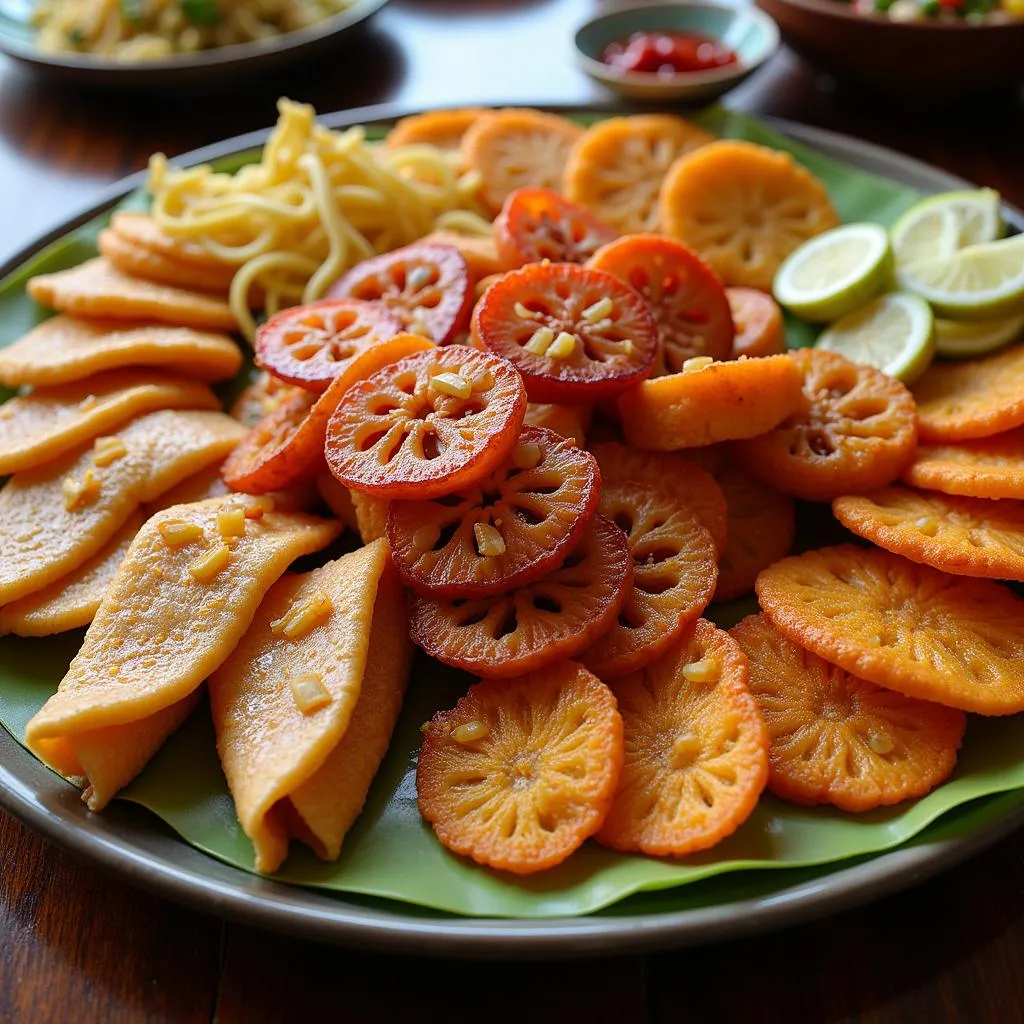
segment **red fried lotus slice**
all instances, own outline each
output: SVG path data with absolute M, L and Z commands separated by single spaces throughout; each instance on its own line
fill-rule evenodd
M 473 318 L 474 344 L 509 359 L 523 375 L 531 401 L 558 403 L 598 402 L 613 398 L 649 375 L 657 349 L 656 324 L 646 304 L 635 291 L 610 274 L 567 263 L 531 264 L 497 279 L 478 304 Z
M 346 296 L 380 303 L 401 322 L 405 330 L 427 336 L 439 344 L 446 344 L 467 327 L 474 297 L 466 259 L 458 249 L 448 245 L 420 242 L 363 261 L 347 272 L 328 289 L 327 296 L 333 298 Z
M 599 473 L 595 457 L 548 429 L 524 427 L 511 453 L 489 477 L 464 490 L 434 500 L 390 503 L 387 534 L 395 565 L 406 584 L 421 593 L 437 597 L 475 597 L 511 588 L 542 576 L 560 564 L 594 514 L 600 496 Z
M 421 353 L 402 360 L 350 388 L 328 421 L 325 450 L 328 467 L 339 481 L 356 490 L 386 498 L 413 500 L 434 498 L 465 488 L 486 477 L 509 455 L 519 435 L 526 409 L 526 396 L 521 377 L 506 360 L 460 345 Z
M 271 317 L 257 329 L 254 343 L 256 364 L 281 379 L 316 393 L 322 393 L 357 354 L 377 342 L 398 335 L 403 329 L 401 322 L 380 306 L 354 299 L 322 301 L 287 309 Z
M 538 669 L 563 658 L 569 658 L 589 647 L 613 625 L 632 580 L 631 559 L 624 534 L 608 520 L 599 515 L 590 520 L 577 545 L 560 568 L 521 587 L 474 599 L 414 596 L 410 605 L 412 640 L 438 660 L 485 677 L 503 678 Z
M 716 274 L 694 253 L 681 243 L 656 235 L 628 235 L 611 242 L 596 253 L 589 265 L 612 274 L 634 288 L 647 301 L 656 321 L 661 347 L 654 375 L 680 372 L 685 361 L 691 357 L 708 356 L 716 360 L 730 358 L 735 330 L 730 305 L 723 286 Z
M 546 259 L 554 262 L 585 263 L 599 247 L 615 239 L 616 231 L 589 212 L 546 188 L 520 188 L 510 194 L 492 227 L 500 259 L 510 269 Z
M 325 436 L 328 420 L 349 387 L 385 366 L 411 354 L 435 347 L 433 343 L 417 335 L 399 334 L 367 348 L 352 357 L 326 391 L 318 397 L 304 391 L 296 391 L 279 399 L 279 404 L 259 421 L 242 439 L 221 467 L 222 478 L 232 490 L 255 494 L 277 491 L 311 478 L 323 470 Z

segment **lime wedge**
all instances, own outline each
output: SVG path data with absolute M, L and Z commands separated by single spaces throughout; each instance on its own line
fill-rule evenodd
M 987 321 L 960 321 L 936 319 L 936 349 L 939 356 L 952 359 L 964 359 L 985 355 L 1005 346 L 1018 339 L 1024 331 L 1024 314 L 1002 319 Z
M 878 225 L 869 223 L 853 223 L 827 231 L 803 243 L 783 261 L 773 280 L 774 298 L 804 320 L 822 322 L 836 319 L 860 307 L 885 287 L 890 277 L 892 262 L 887 232 Z
M 915 293 L 928 301 L 938 315 L 952 319 L 975 320 L 1010 316 L 1024 311 L 1024 234 L 992 242 L 968 246 L 949 256 L 939 256 L 897 268 L 897 280 L 901 289 Z
M 881 296 L 862 308 L 840 319 L 821 334 L 817 346 L 843 355 L 854 362 L 871 365 L 908 384 L 921 375 L 931 362 L 935 349 L 934 317 L 928 304 L 917 296 L 896 292 Z
M 889 234 L 897 265 L 908 265 L 923 259 L 947 257 L 963 247 L 997 240 L 1003 233 L 999 194 L 991 189 L 946 192 L 930 197 L 916 204 L 898 219 Z

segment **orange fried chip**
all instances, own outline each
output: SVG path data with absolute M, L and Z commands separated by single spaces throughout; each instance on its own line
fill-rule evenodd
M 596 837 L 601 844 L 623 851 L 638 851 L 656 856 L 679 856 L 713 847 L 734 832 L 754 810 L 768 775 L 767 734 L 748 686 L 747 659 L 731 636 L 700 619 L 690 631 L 648 668 L 613 683 L 623 721 L 625 756 L 621 779 L 610 813 Z
M 618 615 L 618 621 L 579 658 L 592 672 L 607 680 L 639 669 L 653 660 L 704 611 L 714 592 L 717 576 L 715 543 L 694 512 L 673 498 L 667 490 L 631 481 L 605 482 L 599 511 L 626 533 L 633 562 L 633 584 Z
M 111 221 L 111 230 L 125 241 L 133 245 L 173 259 L 177 262 L 196 268 L 202 268 L 213 271 L 234 269 L 220 257 L 215 255 L 199 242 L 178 237 L 167 234 L 150 214 L 128 211 L 118 211 L 113 214 Z
M 869 365 L 856 364 L 833 352 L 807 348 L 794 351 L 789 356 L 804 376 L 804 406 L 769 433 L 745 441 L 735 447 L 738 458 L 753 475 L 794 496 L 813 501 L 826 501 L 847 493 L 875 490 L 894 481 L 913 457 L 916 448 L 917 426 L 913 396 L 901 383 Z
M 411 145 L 429 145 L 447 151 L 457 151 L 465 133 L 474 122 L 487 112 L 484 108 L 471 107 L 436 110 L 400 118 L 385 137 L 384 145 L 389 148 Z
M 592 446 L 592 451 L 598 462 L 603 480 L 607 482 L 621 482 L 630 480 L 664 490 L 676 500 L 691 509 L 712 536 L 717 552 L 725 549 L 727 538 L 727 505 L 722 490 L 711 475 L 694 462 L 672 453 L 652 453 L 629 448 L 614 442 L 603 442 Z
M 689 372 L 676 373 L 644 381 L 619 398 L 618 405 L 627 439 L 638 447 L 660 451 L 699 447 L 727 440 L 755 437 L 778 425 L 802 405 L 802 375 L 790 354 L 710 363 Z
M 914 460 L 902 473 L 903 481 L 915 487 L 952 494 L 991 499 L 1024 499 L 1024 429 L 1018 429 L 987 438 L 964 442 L 958 445 L 919 445 Z
M 840 223 L 822 183 L 785 153 L 741 140 L 715 141 L 677 159 L 663 182 L 660 201 L 662 231 L 692 248 L 720 274 L 727 285 L 749 286 L 770 292 L 774 275 L 782 261 L 804 241 Z
M 482 682 L 472 687 L 452 710 L 437 713 L 426 728 L 417 769 L 418 808 L 444 846 L 481 864 L 522 875 L 553 867 L 567 858 L 601 826 L 611 804 L 623 761 L 622 723 L 613 694 L 604 683 L 573 662 L 563 661 L 542 671 L 508 680 Z
M 738 357 L 744 355 L 752 357 L 779 354 L 787 351 L 782 311 L 771 295 L 753 288 L 733 287 L 724 290 L 731 309 L 735 332 L 733 343 L 733 356 Z
M 951 363 L 934 363 L 914 385 L 913 392 L 917 402 L 921 440 L 935 442 L 953 442 L 992 436 L 1024 424 L 1024 345 L 1017 345 L 980 359 Z
M 927 794 L 953 772 L 967 720 L 963 712 L 884 689 L 848 673 L 784 638 L 764 615 L 751 615 L 729 631 L 749 659 L 750 687 L 769 734 L 769 788 L 780 797 L 799 804 L 832 804 L 847 812 L 861 812 Z
M 99 233 L 97 247 L 117 271 L 132 277 L 174 287 L 227 295 L 235 271 L 235 267 L 213 268 L 194 265 L 137 244 L 108 228 Z
M 761 573 L 755 586 L 761 607 L 784 636 L 853 674 L 906 695 L 986 715 L 1012 714 L 1024 710 L 1024 600 L 999 583 L 949 575 L 885 551 L 842 544 L 783 559 Z
M 847 528 L 884 549 L 952 574 L 986 578 L 1024 581 L 1024 502 L 955 497 L 891 487 L 865 495 L 844 496 L 835 500 L 832 505 L 835 516 Z
M 713 600 L 726 602 L 751 592 L 759 572 L 789 553 L 795 534 L 795 506 L 791 498 L 752 478 L 741 470 L 730 467 L 719 472 L 716 479 L 724 495 L 728 511 L 728 542 L 718 561 L 719 578 Z
M 547 403 L 535 403 L 529 402 L 527 408 L 523 425 L 547 428 L 564 437 L 571 439 L 580 447 L 585 446 L 586 436 L 593 416 L 593 407 L 588 405 L 563 405 Z

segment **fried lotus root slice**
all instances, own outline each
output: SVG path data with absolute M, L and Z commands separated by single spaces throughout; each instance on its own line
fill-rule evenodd
M 842 544 L 783 559 L 761 573 L 755 586 L 761 607 L 781 634 L 858 677 L 910 696 L 985 715 L 1015 714 L 1024 708 L 1024 600 L 999 583 L 949 575 L 885 551 Z
M 586 210 L 566 200 L 550 189 L 540 188 L 521 188 L 509 194 L 492 227 L 499 255 L 506 268 L 511 269 L 547 259 L 553 262 L 584 263 L 602 246 L 615 238 L 615 231 Z
M 956 575 L 996 579 L 1024 581 L 1024 502 L 945 496 L 892 487 L 864 495 L 843 496 L 832 503 L 833 514 L 844 526 L 880 547 L 910 559 Z
M 362 261 L 331 285 L 326 294 L 327 299 L 350 297 L 379 304 L 401 323 L 402 329 L 421 335 L 442 345 L 453 341 L 456 335 L 467 328 L 472 306 L 473 294 L 466 260 L 458 248 L 421 241 Z
M 257 871 L 274 873 L 287 856 L 290 838 L 305 841 L 323 861 L 337 859 L 346 833 L 361 810 L 371 782 L 386 751 L 408 680 L 412 650 L 406 635 L 406 609 L 401 585 L 388 563 L 386 543 L 378 541 L 308 573 L 284 576 L 268 591 L 247 633 L 208 682 L 218 749 L 240 823 L 255 847 Z
M 220 409 L 220 403 L 209 387 L 194 380 L 150 371 L 111 371 L 75 383 L 44 389 L 35 389 L 29 394 L 16 397 L 0 406 L 0 476 L 16 473 L 51 461 L 138 416 L 162 409 Z
M 348 389 L 328 423 L 325 452 L 329 468 L 337 479 L 353 489 L 383 498 L 419 500 L 437 497 L 466 487 L 487 476 L 506 458 L 518 438 L 526 408 L 526 395 L 521 378 L 508 361 L 462 346 L 451 346 L 407 357 Z
M 267 511 L 255 500 L 229 496 L 191 505 L 175 506 L 154 516 L 139 531 L 108 590 L 80 649 L 56 692 L 26 726 L 26 743 L 40 758 L 64 773 L 88 775 L 90 786 L 82 796 L 93 810 L 99 810 L 142 769 L 168 734 L 162 716 L 169 715 L 175 729 L 182 719 L 169 710 L 189 698 L 235 647 L 249 625 L 264 594 L 295 558 L 320 549 L 336 536 L 339 524 L 312 517 Z M 119 748 L 116 773 L 88 771 L 97 749 Z
M 284 382 L 267 372 L 260 372 L 253 381 L 241 391 L 230 407 L 229 414 L 250 429 L 285 400 L 302 393 L 306 390 Z
M 524 427 L 510 455 L 486 478 L 467 488 L 429 501 L 391 501 L 386 532 L 395 564 L 404 582 L 419 593 L 440 598 L 477 597 L 504 591 L 541 577 L 563 562 L 596 510 L 600 494 L 600 477 L 594 456 L 552 432 L 539 428 Z
M 914 399 L 904 385 L 871 366 L 853 363 L 838 354 L 816 349 L 799 349 L 788 354 L 803 376 L 804 404 L 776 429 L 734 446 L 738 457 L 749 472 L 782 491 L 810 501 L 828 501 L 843 494 L 875 490 L 894 481 L 913 458 L 917 441 L 917 421 Z
M 271 317 L 257 328 L 254 343 L 256 364 L 282 380 L 318 394 L 323 392 L 357 355 L 378 342 L 395 336 L 403 331 L 401 322 L 379 305 L 357 299 L 329 299 L 284 310 Z
M 914 385 L 913 391 L 917 404 L 921 440 L 928 442 L 955 442 L 989 437 L 1024 425 L 1024 345 L 1016 345 L 983 358 L 962 362 L 933 364 Z
M 32 277 L 27 284 L 28 294 L 41 304 L 58 311 L 90 319 L 108 319 L 126 321 L 148 320 L 194 329 L 233 330 L 237 324 L 227 301 L 207 294 L 150 282 L 121 273 L 105 257 L 98 257 L 69 269 Z
M 732 353 L 734 328 L 729 304 L 723 286 L 715 273 L 694 253 L 678 242 L 656 235 L 632 235 L 618 239 L 599 249 L 589 266 L 609 272 L 635 289 L 646 301 L 657 323 L 660 346 L 653 376 L 682 371 L 687 360 L 696 357 L 708 357 L 719 360 L 728 358 Z
M 589 209 L 621 234 L 657 232 L 660 226 L 659 193 L 665 176 L 677 157 L 715 140 L 713 136 L 697 126 L 673 115 L 647 114 L 607 119 L 592 125 L 570 150 L 564 173 L 564 190 L 567 197 Z
M 609 679 L 636 671 L 655 659 L 701 614 L 713 596 L 717 579 L 715 542 L 695 514 L 665 491 L 631 481 L 605 483 L 599 510 L 626 534 L 633 563 L 633 583 L 614 626 L 579 658 L 601 679 Z
M 718 579 L 714 601 L 728 601 L 750 593 L 760 572 L 790 552 L 796 532 L 795 505 L 791 498 L 761 483 L 735 467 L 727 467 L 720 471 L 716 479 L 724 495 L 728 511 L 728 542 L 718 561 Z
M 131 277 L 148 281 L 157 284 L 227 296 L 236 267 L 215 268 L 196 266 L 137 244 L 109 228 L 100 231 L 97 241 L 97 247 L 101 255 L 107 259 L 116 270 Z
M 902 475 L 903 482 L 915 487 L 957 495 L 989 499 L 1024 499 L 1024 429 L 1018 429 L 988 438 L 965 442 L 958 445 L 918 445 L 914 460 L 905 469 Z
M 414 115 L 399 119 L 385 137 L 384 144 L 388 149 L 411 145 L 427 145 L 446 151 L 458 152 L 464 134 L 476 120 L 488 112 L 485 108 L 472 107 L 437 110 Z
M 711 848 L 732 834 L 750 816 L 765 786 L 768 774 L 768 735 L 748 686 L 747 659 L 730 635 L 699 619 L 668 651 L 643 670 L 616 681 L 612 686 L 623 720 L 625 756 L 620 782 L 609 815 L 596 837 L 598 843 L 622 851 L 676 857 Z
M 280 490 L 311 479 L 323 468 L 325 440 L 328 422 L 342 397 L 353 384 L 406 356 L 435 348 L 434 344 L 421 336 L 402 333 L 394 337 L 379 340 L 348 358 L 328 388 L 319 397 L 299 388 L 277 393 L 272 400 L 272 409 L 253 426 L 223 464 L 222 475 L 231 490 L 259 494 Z
M 590 522 L 573 551 L 555 571 L 522 586 L 477 599 L 414 597 L 411 610 L 411 637 L 416 644 L 439 661 L 486 677 L 505 678 L 538 669 L 562 658 L 573 657 L 598 640 L 614 622 L 632 582 L 633 572 L 629 549 L 621 529 L 599 515 Z
M 523 376 L 531 402 L 593 403 L 613 398 L 645 378 L 651 371 L 657 348 L 656 324 L 645 302 L 635 291 L 608 273 L 571 264 L 532 264 L 504 275 L 489 288 L 474 312 L 472 330 L 475 345 L 509 360 Z
M 92 322 L 65 316 L 53 316 L 10 345 L 0 350 L 0 382 L 9 386 L 54 386 L 84 379 L 107 370 L 147 366 L 179 371 L 191 377 L 210 382 L 228 380 L 241 368 L 242 356 L 238 346 L 227 336 L 174 327 L 118 325 L 112 322 Z
M 747 286 L 770 292 L 774 275 L 783 260 L 804 241 L 840 223 L 823 184 L 788 154 L 745 141 L 723 140 L 708 144 L 678 159 L 665 178 L 660 195 L 661 230 L 695 250 L 731 286 Z
M 782 311 L 771 295 L 753 288 L 731 287 L 724 290 L 729 304 L 735 331 L 733 342 L 733 357 L 756 357 L 780 354 L 787 350 Z
M 750 687 L 768 732 L 769 789 L 781 798 L 803 805 L 828 804 L 856 813 L 926 795 L 953 772 L 967 721 L 964 712 L 905 696 L 852 675 L 784 638 L 764 615 L 750 616 L 729 631 L 749 659 Z
M 528 403 L 524 424 L 548 429 L 575 442 L 580 447 L 584 447 L 593 415 L 592 407 L 585 405 L 563 405 L 548 403 Z
M 710 534 L 719 553 L 725 548 L 727 540 L 727 505 L 722 490 L 711 475 L 694 462 L 675 454 L 646 452 L 614 442 L 600 442 L 591 448 L 599 466 L 603 482 L 622 482 L 632 480 L 664 491 L 677 501 L 692 510 Z
M 702 447 L 724 441 L 758 436 L 778 425 L 802 405 L 802 374 L 789 355 L 692 365 L 682 372 L 644 381 L 621 396 L 618 405 L 626 438 L 637 447 L 660 451 Z
M 523 875 L 551 868 L 565 860 L 602 825 L 618 782 L 623 757 L 622 722 L 609 687 L 576 663 L 564 661 L 513 679 L 479 682 L 450 710 L 438 712 L 426 727 L 417 767 L 418 808 L 446 849 L 493 868 Z
M 461 154 L 464 165 L 479 174 L 481 179 L 480 197 L 496 213 L 509 194 L 518 188 L 537 187 L 559 190 L 567 157 L 572 146 L 583 133 L 583 128 L 568 119 L 534 110 L 509 108 L 484 114 L 469 127 L 462 139 Z

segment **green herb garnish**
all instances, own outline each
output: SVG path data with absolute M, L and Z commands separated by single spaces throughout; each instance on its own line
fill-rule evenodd
M 209 27 L 217 26 L 220 21 L 220 14 L 216 0 L 181 0 L 181 9 L 188 21 L 194 25 Z

